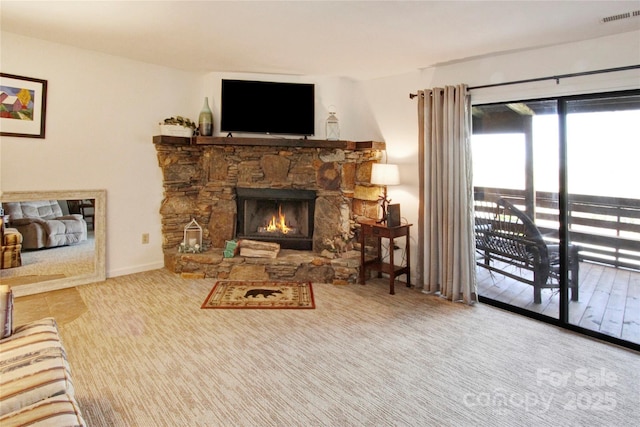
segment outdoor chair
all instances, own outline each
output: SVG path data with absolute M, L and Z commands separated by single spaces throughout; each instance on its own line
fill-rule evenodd
M 534 290 L 534 303 L 541 304 L 541 290 L 545 288 L 558 288 L 560 275 L 559 245 L 547 243 L 536 225 L 526 214 L 504 199 L 500 199 L 496 201 L 476 201 L 475 226 L 476 248 L 480 255 L 477 265 L 492 271 L 533 286 Z M 577 245 L 569 245 L 569 285 L 572 301 L 578 301 L 579 263 Z M 505 268 L 504 263 L 533 273 L 533 280 L 530 274 L 514 273 L 512 269 Z

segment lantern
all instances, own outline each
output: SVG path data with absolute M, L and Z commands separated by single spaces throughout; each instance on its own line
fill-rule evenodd
M 195 219 L 192 219 L 190 223 L 184 228 L 184 237 L 180 248 L 184 248 L 184 252 L 200 252 L 202 249 L 202 229 Z
M 340 135 L 339 122 L 336 116 L 334 111 L 330 111 L 329 116 L 326 121 L 326 139 L 332 141 L 336 141 L 340 139 Z

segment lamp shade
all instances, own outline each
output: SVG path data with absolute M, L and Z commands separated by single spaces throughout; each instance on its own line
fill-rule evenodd
M 398 165 L 390 164 L 375 163 L 372 165 L 371 176 L 371 183 L 377 185 L 382 185 L 387 186 L 392 185 L 396 185 L 400 184 L 399 173 L 399 169 Z

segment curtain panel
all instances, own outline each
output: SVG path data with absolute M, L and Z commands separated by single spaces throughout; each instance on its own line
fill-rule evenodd
M 470 142 L 471 115 L 470 98 L 466 84 L 418 91 L 419 145 L 420 155 L 420 180 L 419 241 L 419 283 L 423 283 L 423 292 L 438 293 L 449 300 L 471 304 L 477 301 L 474 253 L 475 249 L 471 147 Z

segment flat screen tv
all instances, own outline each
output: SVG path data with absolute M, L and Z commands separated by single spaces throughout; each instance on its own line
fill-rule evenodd
M 314 134 L 314 85 L 303 83 L 289 83 L 223 79 L 221 95 L 221 131 L 230 133 L 237 132 L 310 136 Z

